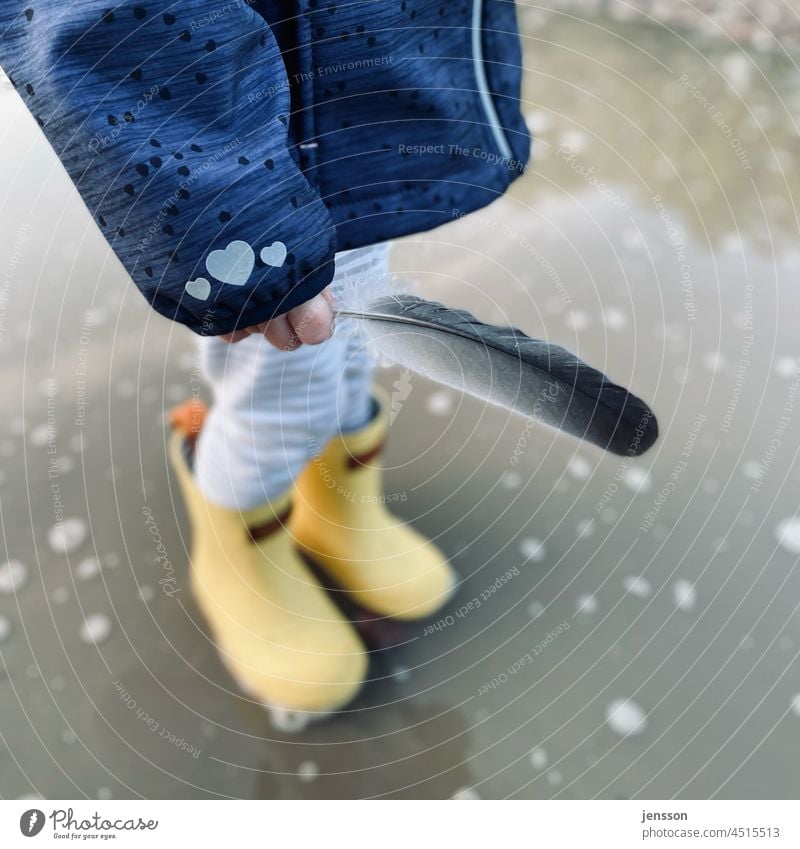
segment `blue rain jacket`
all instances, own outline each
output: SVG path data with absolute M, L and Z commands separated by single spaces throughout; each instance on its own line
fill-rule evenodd
M 140 290 L 157 311 L 203 334 L 216 335 L 265 321 L 313 297 L 332 280 L 335 252 L 426 230 L 492 202 L 524 170 L 531 143 L 519 110 L 520 48 L 513 0 L 120 0 L 2 0 L 0 7 L 0 63 L 46 135 L 102 231 Z

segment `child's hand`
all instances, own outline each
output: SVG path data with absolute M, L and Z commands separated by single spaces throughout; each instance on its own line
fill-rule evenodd
M 328 289 L 324 289 L 321 293 L 310 300 L 294 308 L 287 313 L 259 325 L 253 326 L 220 337 L 224 342 L 235 343 L 254 334 L 261 334 L 275 347 L 281 350 L 291 351 L 303 344 L 315 345 L 324 341 L 332 335 L 334 326 L 334 316 L 332 304 L 332 297 Z

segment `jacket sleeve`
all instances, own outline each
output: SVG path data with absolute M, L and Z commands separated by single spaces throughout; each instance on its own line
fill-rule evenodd
M 327 209 L 298 166 L 298 157 L 288 144 L 290 97 L 285 65 L 269 25 L 243 0 L 210 4 L 205 0 L 123 0 L 114 5 L 107 0 L 4 0 L 0 7 L 0 63 L 48 138 L 103 233 L 140 290 L 157 311 L 205 335 L 217 335 L 267 320 L 316 295 L 332 278 L 336 235 Z

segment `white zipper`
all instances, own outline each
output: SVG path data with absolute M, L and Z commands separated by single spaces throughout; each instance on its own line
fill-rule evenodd
M 483 15 L 483 0 L 473 0 L 472 27 L 472 51 L 474 67 L 474 71 L 480 97 L 487 121 L 501 155 L 508 160 L 513 160 L 513 153 L 506 137 L 492 98 L 484 66 L 482 37 L 483 33 L 482 21 Z

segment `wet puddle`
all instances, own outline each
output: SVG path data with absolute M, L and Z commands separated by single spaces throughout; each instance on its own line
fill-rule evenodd
M 392 430 L 387 488 L 407 496 L 397 506 L 452 557 L 463 581 L 454 603 L 432 621 L 375 631 L 371 686 L 347 714 L 296 736 L 240 695 L 218 661 L 186 586 L 186 522 L 175 483 L 167 474 L 162 409 L 196 392 L 199 380 L 190 334 L 152 315 L 103 243 L 53 157 L 27 118 L 2 131 L 2 248 L 0 370 L 5 402 L 0 431 L 0 733 L 0 797 L 457 797 L 798 797 L 800 742 L 800 521 L 794 517 L 800 498 L 800 367 L 797 214 L 800 75 L 787 59 L 629 24 L 580 20 L 528 8 L 521 16 L 526 38 L 525 112 L 536 135 L 535 164 L 510 195 L 478 215 L 396 245 L 393 267 L 424 294 L 567 345 L 654 405 L 663 437 L 650 454 L 631 462 L 536 427 L 395 369 L 381 370 L 381 382 L 411 384 Z M 22 114 L 7 84 L 2 86 L 0 108 Z M 153 527 L 170 560 L 159 559 Z

